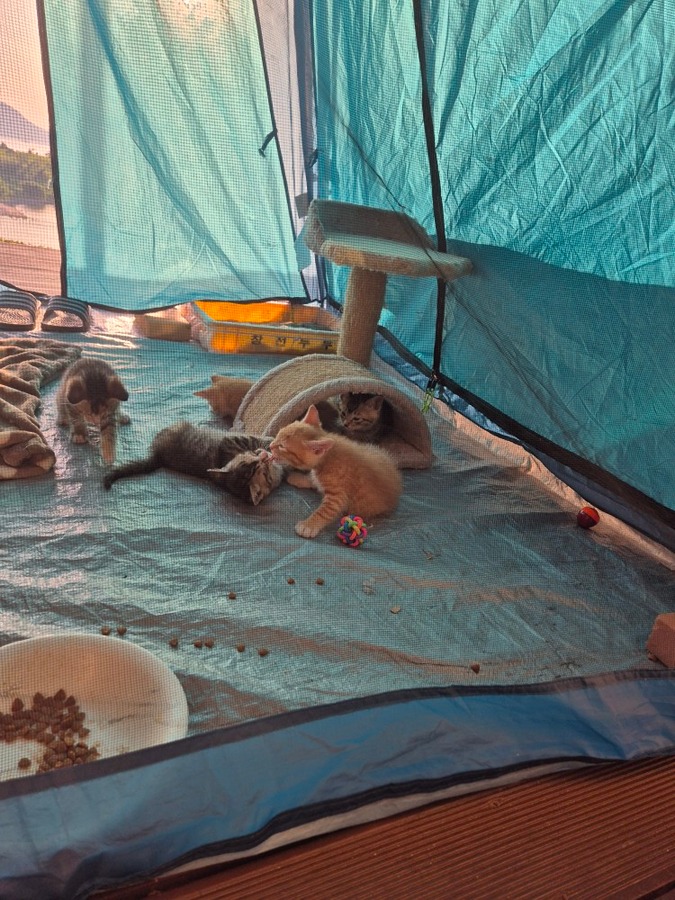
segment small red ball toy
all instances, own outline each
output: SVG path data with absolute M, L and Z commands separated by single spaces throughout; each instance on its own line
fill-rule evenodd
M 584 529 L 589 529 L 598 524 L 600 517 L 598 511 L 594 508 L 590 506 L 583 506 L 577 514 L 577 524 Z
M 337 536 L 341 542 L 354 549 L 364 543 L 368 533 L 368 527 L 360 516 L 344 516 L 340 521 L 340 526 L 337 531 Z

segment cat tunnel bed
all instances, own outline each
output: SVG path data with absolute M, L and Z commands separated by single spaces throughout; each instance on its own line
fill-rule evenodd
M 400 468 L 424 469 L 431 466 L 433 459 L 429 426 L 420 409 L 404 392 L 390 384 L 356 361 L 340 356 L 311 354 L 284 362 L 263 375 L 249 390 L 241 403 L 234 421 L 234 429 L 252 433 L 274 435 L 284 426 L 301 417 L 309 406 L 344 392 L 380 394 L 387 400 L 392 410 L 392 427 L 379 443 L 391 453 Z

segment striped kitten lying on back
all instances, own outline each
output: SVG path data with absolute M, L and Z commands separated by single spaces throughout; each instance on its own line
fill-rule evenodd
M 160 431 L 153 440 L 147 457 L 119 466 L 108 473 L 102 482 L 108 491 L 114 482 L 122 478 L 151 473 L 163 468 L 206 479 L 235 496 L 257 505 L 281 483 L 284 475 L 284 467 L 272 458 L 268 450 L 272 438 L 229 432 L 203 426 L 195 426 L 187 422 L 179 422 Z

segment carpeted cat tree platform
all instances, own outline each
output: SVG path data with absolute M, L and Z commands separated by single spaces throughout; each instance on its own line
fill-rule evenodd
M 431 440 L 428 425 L 419 408 L 402 392 L 384 381 L 368 369 L 376 330 L 384 303 L 388 274 L 441 278 L 448 281 L 469 273 L 473 268 L 469 259 L 435 251 L 430 238 L 417 222 L 405 214 L 333 201 L 314 200 L 309 209 L 306 228 L 306 243 L 311 250 L 336 264 L 350 267 L 336 356 L 310 355 L 291 360 L 270 371 L 251 388 L 240 405 L 234 424 L 235 428 L 261 434 L 275 434 L 280 428 L 301 416 L 309 405 L 345 392 L 380 394 L 386 398 L 393 410 L 393 428 L 380 443 L 390 451 L 401 468 L 428 468 L 432 463 Z
M 346 291 L 337 353 L 368 366 L 380 314 L 384 306 L 387 278 L 391 274 L 416 278 L 433 277 L 447 282 L 470 273 L 474 267 L 469 259 L 435 250 L 431 239 L 415 220 L 403 213 L 335 201 L 315 200 L 310 204 L 306 223 L 305 240 L 310 250 L 336 264 L 350 268 Z
M 256 382 L 243 399 L 234 422 L 235 429 L 257 434 L 275 435 L 281 427 L 301 417 L 309 406 L 344 392 L 380 394 L 389 402 L 393 414 L 391 431 L 380 442 L 392 455 L 400 468 L 428 469 L 433 460 L 429 427 L 420 409 L 406 394 L 378 377 L 366 367 L 345 357 L 320 354 L 308 354 L 288 361 L 272 369 Z

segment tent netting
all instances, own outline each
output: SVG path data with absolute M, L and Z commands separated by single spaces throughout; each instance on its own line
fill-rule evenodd
M 0 721 L 0 895 L 9 898 L 80 898 L 98 889 L 243 855 L 402 807 L 558 768 L 674 752 L 672 674 L 644 649 L 655 619 L 675 601 L 675 405 L 673 247 L 675 18 L 666 0 L 534 3 L 296 0 L 6 0 L 0 37 L 0 288 L 0 305 L 18 289 L 36 293 L 39 311 L 32 331 L 0 330 L 1 352 L 39 350 L 44 339 L 111 363 L 129 390 L 130 425 L 118 430 L 118 462 L 142 457 L 158 430 L 178 420 L 225 428 L 196 392 L 220 374 L 257 380 L 289 358 L 275 353 L 211 353 L 198 342 L 160 342 L 139 334 L 135 315 L 202 301 L 282 300 L 341 311 L 350 270 L 311 254 L 303 238 L 308 207 L 314 197 L 402 213 L 419 222 L 437 248 L 472 260 L 472 274 L 450 281 L 390 276 L 370 368 L 424 412 L 434 450 L 430 468 L 403 471 L 404 491 L 396 513 L 373 524 L 363 547 L 347 549 L 329 528 L 314 540 L 299 539 L 292 527 L 318 500 L 286 483 L 255 508 L 194 479 L 167 470 L 102 489 L 105 467 L 96 447 L 74 445 L 56 417 L 57 373 L 39 385 L 38 427 L 56 462 L 42 477 L 10 478 L 6 421 L 17 380 L 0 367 L 0 511 L 0 714 L 11 715 L 18 680 L 2 666 L 2 652 L 29 637 L 99 635 L 146 650 L 176 677 L 188 706 L 187 734 L 161 744 L 139 739 L 149 686 L 136 674 L 104 724 L 126 729 L 118 751 L 82 765 L 16 769 L 17 738 Z M 44 304 L 58 293 L 87 303 L 91 323 L 83 333 L 40 333 Z M 112 674 L 87 655 L 64 659 L 62 679 L 105 684 Z M 600 509 L 599 526 L 579 529 L 575 513 L 588 502 Z

